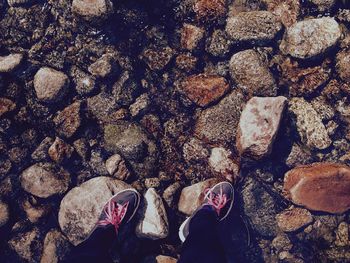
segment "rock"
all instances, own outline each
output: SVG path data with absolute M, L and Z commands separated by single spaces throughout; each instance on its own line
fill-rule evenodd
M 134 101 L 136 97 L 139 93 L 140 84 L 139 83 L 131 73 L 127 71 L 126 71 L 121 74 L 121 75 L 119 79 L 114 84 L 112 88 L 112 94 L 115 99 L 115 104 L 116 102 L 118 106 L 128 106 Z
M 348 66 L 350 62 L 350 52 L 341 51 L 343 52 L 339 52 L 336 57 L 336 70 L 340 78 L 344 81 L 348 83 L 350 83 L 350 70 Z
M 306 101 L 302 98 L 292 98 L 289 102 L 289 110 L 296 115 L 296 126 L 302 142 L 311 148 L 324 149 L 328 148 L 332 142 L 328 135 L 327 131 L 318 113 L 314 109 L 311 104 Z
M 206 31 L 202 28 L 198 27 L 194 25 L 185 23 L 182 28 L 181 31 L 181 47 L 184 49 L 191 51 L 198 49 Z
M 285 174 L 284 181 L 284 186 L 285 196 L 294 203 L 305 207 L 311 210 L 333 213 L 338 214 L 346 212 L 350 207 L 350 169 L 348 166 L 334 163 L 312 163 L 314 164 L 297 167 L 291 170 Z
M 44 244 L 43 251 L 41 258 L 40 263 L 57 263 L 62 262 L 66 257 L 64 256 L 68 255 L 71 246 L 69 242 L 65 236 L 58 230 L 50 230 L 46 235 L 44 240 Z
M 5 226 L 9 219 L 9 208 L 7 204 L 1 201 L 0 202 L 0 227 Z
M 343 247 L 348 246 L 350 245 L 349 232 L 350 231 L 349 224 L 345 222 L 341 222 L 338 226 L 337 230 L 336 231 L 336 236 L 335 245 L 338 246 Z
M 254 97 L 248 101 L 241 115 L 237 136 L 236 144 L 240 155 L 244 155 L 249 156 L 255 159 L 260 159 L 267 156 L 271 153 L 273 144 L 277 134 L 285 107 L 287 103 L 287 98 L 280 96 L 278 97 Z
M 134 123 L 123 121 L 118 121 L 113 124 L 106 125 L 104 128 L 104 134 L 105 148 L 109 151 L 116 153 L 120 153 L 130 164 L 136 174 L 142 177 L 149 177 L 156 167 L 158 156 L 158 150 L 154 141 L 145 133 L 141 127 Z
M 5 114 L 12 111 L 16 108 L 16 104 L 11 100 L 6 98 L 0 98 L 0 117 Z
M 105 163 L 105 156 L 101 149 L 91 150 L 91 156 L 89 161 L 89 165 L 95 174 L 102 176 L 106 176 L 109 174 L 106 168 Z
M 73 144 L 74 148 L 77 153 L 84 161 L 88 158 L 89 152 L 89 146 L 87 140 L 85 138 L 81 138 L 73 142 Z
M 278 234 L 272 241 L 271 246 L 278 252 L 284 251 L 288 251 L 292 249 L 293 247 L 293 245 L 287 235 L 287 234 L 283 233 Z
M 74 150 L 74 148 L 68 144 L 58 137 L 57 136 L 55 140 L 53 143 L 50 147 L 48 151 L 48 153 L 51 159 L 57 163 L 60 163 L 70 158 Z
M 202 205 L 204 196 L 204 193 L 205 189 L 209 188 L 215 185 L 219 181 L 216 179 L 208 179 L 208 180 L 194 184 L 190 186 L 183 188 L 181 193 L 180 198 L 178 205 L 178 210 L 188 216 L 192 215 L 195 210 Z
M 89 180 L 81 185 L 70 190 L 61 201 L 58 217 L 59 224 L 62 231 L 73 245 L 78 245 L 87 237 L 95 225 L 106 202 L 114 195 L 120 191 L 131 187 L 130 186 L 118 180 L 107 177 L 101 176 Z
M 110 121 L 110 117 L 117 109 L 116 101 L 114 96 L 105 92 L 102 92 L 97 95 L 92 97 L 87 98 L 87 106 L 88 112 L 101 122 L 106 122 Z
M 57 114 L 54 119 L 53 119 L 59 134 L 64 137 L 69 138 L 73 136 L 79 128 L 81 124 L 81 114 L 80 116 L 81 102 L 77 101 L 67 107 L 62 111 Z
M 151 105 L 151 101 L 149 95 L 146 93 L 144 93 L 136 99 L 136 100 L 129 108 L 131 116 L 134 117 L 144 114 L 149 108 Z
M 27 4 L 33 2 L 33 0 L 7 0 L 8 5 L 11 7 L 16 7 Z
M 242 12 L 234 16 L 229 16 L 227 20 L 226 31 L 231 40 L 235 43 L 243 44 L 247 43 L 255 45 L 265 45 L 272 41 L 276 36 L 278 32 L 282 29 L 282 25 L 276 16 L 270 12 L 266 11 L 253 11 L 249 12 Z
M 203 74 L 193 75 L 186 78 L 182 81 L 181 86 L 181 91 L 192 101 L 201 107 L 205 107 L 214 102 L 218 101 L 230 88 L 230 87 L 225 78 L 219 76 Z
M 113 8 L 113 3 L 109 0 L 73 0 L 72 5 L 72 12 L 80 16 L 84 19 L 88 21 L 98 21 L 107 19 L 114 11 Z
M 25 191 L 33 195 L 42 198 L 46 198 L 58 194 L 62 194 L 67 191 L 70 181 L 70 177 L 69 173 L 62 169 L 57 168 L 53 165 L 49 163 L 38 163 L 31 166 L 22 172 L 20 179 L 21 181 L 21 185 Z
M 161 198 L 157 193 L 153 187 L 147 190 L 144 196 L 145 202 L 143 207 L 141 210 L 141 218 L 136 228 L 136 235 L 141 238 L 148 238 L 153 240 L 162 239 L 167 237 L 169 233 L 169 225 L 167 216 L 165 208 L 163 202 Z
M 267 10 L 275 14 L 285 27 L 289 27 L 296 23 L 299 15 L 300 13 L 300 1 L 298 0 L 265 0 L 263 1 L 267 6 Z
M 291 232 L 299 230 L 299 229 L 308 225 L 312 223 L 313 219 L 311 214 L 308 210 L 300 208 L 292 208 L 285 210 L 280 213 L 276 216 L 277 223 L 280 229 L 285 232 Z
M 195 13 L 197 20 L 204 23 L 211 23 L 220 22 L 225 18 L 227 11 L 226 1 L 224 0 L 195 0 L 194 3 L 193 9 Z
M 156 188 L 160 187 L 160 179 L 158 177 L 154 177 L 152 178 L 146 178 L 144 182 L 145 187 L 148 188 Z
M 101 78 L 105 78 L 109 76 L 117 71 L 118 67 L 115 60 L 111 54 L 105 54 L 100 58 L 98 59 L 92 64 L 88 67 L 88 70 L 93 76 Z
M 237 53 L 232 56 L 229 64 L 230 70 L 230 74 L 236 85 L 244 91 L 251 96 L 253 95 L 258 96 L 277 96 L 277 87 L 273 76 L 258 54 L 255 50 L 250 49 L 243 51 Z
M 305 20 L 299 22 L 288 28 L 284 35 L 283 39 L 280 45 L 280 49 L 283 53 L 288 54 L 296 58 L 305 59 L 312 58 L 323 54 L 333 47 L 337 44 L 341 36 L 341 30 L 339 25 L 333 18 L 327 17 L 318 18 Z
M 297 144 L 293 144 L 291 151 L 288 156 L 286 160 L 286 164 L 289 168 L 293 168 L 297 166 L 302 165 L 308 164 L 313 162 L 313 158 L 311 153 L 309 149 L 304 148 Z
M 40 237 L 39 229 L 35 228 L 32 230 L 24 233 L 20 233 L 18 234 L 10 240 L 8 241 L 9 247 L 17 253 L 20 258 L 28 262 L 39 262 L 41 250 L 42 250 L 42 246 L 39 239 Z
M 238 161 L 234 160 L 232 157 L 232 153 L 231 151 L 221 147 L 216 147 L 211 150 L 211 154 L 209 160 L 209 165 L 213 170 L 214 172 L 218 173 L 222 176 L 223 176 L 228 180 L 232 182 L 236 182 L 239 176 L 239 170 L 240 170 Z
M 311 0 L 310 2 L 316 5 L 318 9 L 320 12 L 324 12 L 331 9 L 335 4 L 336 2 L 336 0 Z
M 39 145 L 31 155 L 31 158 L 36 161 L 43 161 L 48 159 L 49 158 L 48 153 L 48 151 L 50 147 L 53 143 L 54 141 L 53 139 L 49 137 L 45 137 Z
M 335 115 L 335 111 L 331 105 L 321 96 L 314 98 L 311 102 L 312 107 L 313 107 L 323 121 L 332 120 Z
M 198 58 L 194 56 L 190 53 L 182 53 L 176 57 L 176 66 L 180 69 L 186 72 L 192 72 L 196 68 L 198 60 Z
M 114 154 L 109 158 L 107 159 L 106 164 L 106 168 L 109 174 L 115 178 L 123 181 L 127 180 L 130 176 L 131 175 L 127 167 L 125 162 L 122 157 L 118 154 Z
M 179 182 L 175 182 L 175 183 L 169 186 L 164 190 L 163 195 L 162 197 L 169 207 L 171 207 L 173 206 L 178 193 L 181 188 L 181 184 Z
M 158 255 L 156 258 L 156 262 L 159 263 L 176 263 L 177 261 L 176 259 L 168 256 Z
M 142 57 L 145 62 L 151 70 L 159 71 L 163 69 L 169 63 L 172 58 L 174 54 L 174 50 L 167 46 L 168 47 L 158 48 L 159 49 L 151 48 L 145 49 L 143 53 L 142 52 Z
M 239 121 L 241 111 L 244 103 L 243 96 L 239 91 L 235 90 L 224 98 L 216 105 L 212 107 L 202 111 L 199 116 L 195 125 L 195 135 L 199 138 L 205 142 L 210 143 L 221 143 L 225 145 L 229 145 L 234 143 L 236 136 L 236 131 Z
M 23 58 L 23 55 L 21 54 L 9 54 L 11 55 L 4 56 L 0 56 L 0 73 L 7 73 L 13 71 L 21 62 Z
M 22 207 L 26 214 L 28 219 L 31 223 L 36 223 L 44 217 L 49 214 L 50 210 L 50 207 L 48 206 L 34 206 L 27 200 L 26 200 L 22 203 Z
M 45 102 L 49 103 L 56 102 L 62 99 L 66 92 L 69 84 L 69 79 L 64 73 L 51 68 L 45 67 L 40 68 L 34 77 L 34 86 L 36 94 L 39 100 Z
M 183 145 L 183 156 L 186 162 L 198 162 L 206 160 L 209 156 L 209 151 L 205 147 L 204 143 L 203 143 L 199 140 L 193 137 Z
M 216 57 L 224 57 L 229 54 L 230 50 L 231 50 L 232 42 L 229 38 L 227 34 L 224 30 L 214 30 L 214 31 L 206 48 L 206 51 L 212 55 Z
M 73 80 L 75 84 L 75 88 L 78 94 L 83 95 L 89 95 L 95 91 L 96 89 L 96 81 L 94 77 L 88 74 L 81 70 L 77 67 L 73 66 L 71 70 L 71 74 L 73 78 Z
M 279 211 L 275 198 L 270 193 L 266 191 L 262 185 L 255 180 L 251 178 L 247 178 L 244 183 L 242 193 L 241 192 L 242 197 L 244 213 L 249 219 L 251 223 L 251 227 L 259 234 L 265 237 L 269 237 L 276 236 L 278 229 L 276 220 L 276 216 Z

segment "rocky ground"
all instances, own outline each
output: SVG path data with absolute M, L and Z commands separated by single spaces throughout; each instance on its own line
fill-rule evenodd
M 72 247 L 82 242 L 93 226 L 104 202 L 121 189 L 132 186 L 144 195 L 141 208 L 134 223 L 121 231 L 112 254 L 114 262 L 176 262 L 181 247 L 176 231 L 182 221 L 199 206 L 203 190 L 221 180 L 228 180 L 235 184 L 236 193 L 234 211 L 222 226 L 222 236 L 229 262 L 350 262 L 349 226 L 350 222 L 350 124 L 350 6 L 348 1 L 332 0 L 114 0 L 0 0 L 0 262 L 60 262 Z

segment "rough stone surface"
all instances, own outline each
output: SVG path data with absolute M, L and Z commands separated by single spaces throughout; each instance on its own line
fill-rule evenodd
M 240 154 L 249 156 L 258 159 L 262 158 L 270 154 L 272 150 L 272 146 L 277 134 L 284 109 L 287 103 L 287 98 L 280 96 L 278 97 L 272 97 L 266 98 L 258 97 L 254 97 L 248 101 L 241 115 L 237 136 L 237 148 Z
M 103 78 L 107 77 L 117 71 L 117 65 L 114 60 L 112 55 L 110 54 L 105 54 L 100 58 L 98 59 L 92 64 L 88 67 L 88 70 L 93 76 Z
M 286 173 L 284 179 L 284 189 L 286 197 L 296 204 L 304 206 L 311 210 L 333 213 L 342 213 L 350 209 L 350 168 L 345 165 L 330 163 L 314 163 L 312 164 L 298 167 Z
M 50 147 L 53 143 L 54 141 L 53 139 L 49 137 L 45 137 L 41 142 L 37 148 L 35 149 L 31 155 L 31 158 L 36 161 L 43 161 L 48 159 L 49 158 L 48 151 Z
M 209 157 L 209 153 L 208 149 L 205 148 L 205 144 L 203 143 L 199 140 L 195 138 L 191 138 L 190 140 L 186 142 L 183 146 L 183 153 L 184 159 L 188 162 L 198 162 L 203 161 Z
M 264 45 L 268 43 L 274 39 L 279 31 L 282 29 L 282 25 L 275 15 L 270 12 L 266 11 L 253 11 L 251 12 L 242 12 L 234 16 L 230 16 L 227 20 L 226 31 L 228 35 L 234 43 L 249 43 L 259 45 Z
M 299 229 L 308 225 L 312 223 L 313 219 L 312 215 L 311 214 L 308 210 L 300 208 L 291 208 L 286 210 L 285 210 L 280 213 L 276 216 L 277 223 L 280 229 L 285 232 L 291 232 L 299 230 Z
M 130 176 L 131 175 L 127 167 L 125 162 L 122 157 L 118 154 L 115 154 L 113 155 L 107 159 L 106 164 L 106 168 L 109 174 L 115 178 L 123 181 L 128 179 Z
M 101 176 L 92 179 L 69 191 L 62 200 L 58 216 L 59 224 L 63 233 L 64 233 L 72 244 L 76 246 L 82 242 L 88 235 L 95 225 L 100 215 L 100 212 L 106 203 L 113 195 L 122 190 L 129 188 L 131 187 L 121 181 L 107 177 Z
M 59 101 L 65 94 L 69 83 L 69 79 L 64 73 L 51 68 L 46 67 L 42 67 L 34 76 L 34 86 L 36 94 L 39 100 L 45 102 L 49 103 Z
M 81 115 L 80 117 L 81 102 L 77 101 L 67 107 L 62 111 L 57 114 L 54 119 L 55 124 L 58 131 L 60 135 L 69 138 L 73 136 L 81 125 Z
M 302 165 L 308 164 L 313 162 L 312 154 L 311 154 L 310 150 L 297 144 L 293 144 L 293 145 L 289 154 L 286 160 L 286 164 L 289 168 L 293 168 L 297 166 Z
M 145 113 L 151 105 L 151 100 L 149 96 L 145 93 L 138 97 L 134 103 L 129 107 L 130 113 L 133 117 L 141 115 Z
M 193 9 L 196 15 L 197 20 L 204 23 L 217 22 L 221 22 L 219 21 L 226 17 L 225 16 L 227 11 L 226 2 L 225 0 L 195 0 L 194 3 Z
M 65 259 L 65 255 L 68 255 L 71 246 L 68 240 L 67 239 L 60 231 L 56 230 L 50 230 L 46 235 L 44 241 L 43 250 L 41 258 L 40 263 L 57 263 L 61 262 Z
M 225 78 L 218 76 L 203 74 L 195 75 L 186 78 L 181 84 L 181 90 L 190 100 L 194 102 L 201 107 L 205 107 L 214 102 L 218 101 L 229 89 L 229 85 Z
M 297 21 L 298 17 L 300 14 L 300 1 L 298 0 L 263 0 L 267 6 L 267 10 L 271 12 L 276 15 L 285 27 L 289 27 L 293 25 Z
M 16 108 L 16 104 L 11 100 L 6 98 L 0 98 L 0 117 L 5 114 L 12 111 Z
M 179 182 L 175 182 L 175 183 L 167 187 L 164 191 L 162 196 L 164 200 L 170 208 L 171 207 L 173 206 L 178 193 L 181 187 L 181 185 Z
M 290 55 L 296 58 L 305 59 L 314 57 L 323 54 L 331 48 L 336 45 L 341 36 L 341 32 L 339 24 L 333 18 L 327 17 L 318 18 L 301 21 L 288 28 L 284 35 L 283 39 L 280 45 L 280 50 L 285 53 Z
M 336 69 L 339 76 L 342 80 L 349 83 L 350 81 L 350 70 L 348 66 L 350 62 L 350 52 L 341 52 L 337 54 L 336 61 Z
M 65 160 L 70 158 L 74 150 L 74 148 L 58 137 L 57 136 L 55 140 L 48 150 L 48 153 L 51 159 L 57 163 L 60 163 L 64 161 Z
M 236 131 L 239 121 L 241 111 L 244 103 L 243 96 L 239 91 L 234 91 L 228 95 L 224 98 L 216 105 L 201 112 L 195 125 L 195 135 L 205 142 L 217 143 L 230 144 L 234 143 L 236 136 Z
M 192 51 L 198 48 L 204 36 L 205 31 L 201 28 L 194 25 L 185 23 L 182 28 L 181 31 L 181 46 L 182 48 L 187 50 Z
M 77 67 L 72 67 L 71 72 L 72 78 L 73 76 L 73 81 L 75 84 L 75 88 L 78 94 L 83 95 L 89 95 L 95 91 L 96 89 L 96 81 L 94 77 L 89 74 L 86 73 Z
M 183 188 L 178 205 L 178 210 L 183 213 L 189 216 L 192 215 L 195 210 L 199 207 L 200 207 L 203 202 L 204 194 L 204 190 L 211 187 L 215 185 L 219 181 L 216 179 L 208 179 L 208 180 L 194 184 L 190 186 Z
M 230 70 L 230 74 L 236 85 L 248 94 L 258 96 L 276 96 L 277 92 L 277 87 L 274 78 L 268 68 L 263 61 L 259 55 L 255 50 L 250 49 L 243 51 L 237 53 L 232 56 L 230 62 L 229 66 Z
M 70 177 L 69 173 L 62 169 L 57 168 L 53 165 L 49 163 L 38 163 L 31 166 L 22 172 L 20 179 L 21 179 L 21 184 L 24 190 L 38 197 L 42 198 L 46 198 L 56 194 L 62 194 L 66 192 L 68 188 L 70 181 Z
M 174 54 L 174 51 L 169 47 L 165 47 L 158 50 L 151 48 L 145 49 L 142 55 L 142 57 L 145 62 L 151 70 L 155 70 L 158 71 L 164 69 L 165 66 L 169 63 L 172 58 Z
M 22 204 L 22 207 L 25 212 L 28 219 L 31 223 L 36 223 L 38 222 L 46 216 L 47 216 L 50 211 L 50 207 L 46 205 L 47 206 L 33 206 L 30 202 L 29 200 L 25 200 Z
M 0 202 L 0 227 L 4 226 L 8 221 L 9 219 L 9 208 L 7 204 L 1 201 Z
M 38 229 L 34 228 L 33 230 L 23 233 L 21 233 L 12 238 L 8 243 L 11 249 L 12 249 L 17 253 L 20 258 L 26 261 L 31 262 L 38 262 L 40 258 L 40 255 L 38 255 L 37 250 L 41 251 L 41 245 L 39 240 L 39 236 L 40 234 Z
M 289 110 L 295 114 L 296 118 L 296 126 L 302 141 L 304 144 L 312 148 L 321 149 L 325 149 L 329 147 L 332 142 L 328 135 L 327 131 L 318 113 L 314 109 L 311 104 L 306 101 L 302 98 L 294 98 L 289 101 Z
M 99 20 L 103 20 L 113 13 L 113 3 L 109 0 L 73 0 L 72 5 L 72 12 L 73 12 L 84 18 L 85 20 L 90 21 Z
M 219 57 L 224 57 L 229 54 L 231 48 L 233 43 L 232 42 L 227 35 L 226 31 L 222 30 L 215 30 L 212 35 L 210 41 L 207 45 L 206 48 L 207 52 L 214 56 Z
M 20 64 L 23 58 L 23 55 L 21 54 L 9 54 L 11 55 L 4 56 L 0 56 L 0 72 L 3 73 L 11 72 L 13 70 Z
M 144 203 L 141 213 L 141 218 L 136 228 L 136 236 L 143 238 L 147 238 L 155 240 L 165 238 L 169 235 L 169 224 L 165 208 L 162 200 L 160 196 L 159 196 L 154 188 L 149 188 L 144 196 Z
M 208 161 L 210 166 L 213 170 L 215 172 L 226 178 L 228 180 L 232 182 L 238 181 L 237 180 L 239 176 L 239 170 L 240 170 L 238 161 L 233 159 L 232 153 L 231 151 L 221 147 L 216 147 L 211 150 L 211 153 Z

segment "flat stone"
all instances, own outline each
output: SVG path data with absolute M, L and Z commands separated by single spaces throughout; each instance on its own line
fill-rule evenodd
M 58 263 L 63 261 L 69 253 L 71 245 L 70 244 L 66 237 L 58 230 L 50 230 L 46 235 L 44 241 L 44 245 L 40 263 Z
M 48 153 L 51 159 L 57 163 L 60 163 L 70 158 L 74 150 L 74 148 L 58 137 L 57 136 L 55 140 L 48 150 Z
M 311 210 L 338 214 L 343 213 L 350 209 L 350 168 L 345 165 L 333 163 L 312 163 L 314 164 L 297 167 L 291 170 L 285 174 L 284 181 L 284 186 L 285 196 L 294 203 L 305 207 Z
M 280 96 L 278 97 L 254 97 L 248 101 L 241 115 L 236 141 L 238 150 L 241 155 L 249 156 L 255 159 L 260 159 L 267 156 L 271 153 L 273 144 L 278 132 L 283 112 L 287 104 L 287 98 Z
M 131 175 L 129 171 L 123 158 L 118 154 L 115 154 L 113 155 L 107 159 L 106 164 L 106 168 L 109 174 L 115 178 L 123 181 L 127 180 L 130 176 Z
M 20 258 L 28 262 L 38 262 L 40 258 L 39 256 L 42 248 L 42 246 L 39 239 L 40 237 L 39 229 L 35 228 L 32 230 L 24 233 L 20 233 L 15 236 L 10 240 L 8 242 L 10 248 L 15 251 Z
M 248 43 L 256 45 L 265 45 L 272 41 L 276 36 L 278 32 L 282 29 L 282 24 L 274 14 L 268 11 L 253 11 L 249 12 L 242 12 L 234 16 L 229 16 L 227 20 L 226 31 L 231 40 L 235 43 Z
M 153 240 L 162 239 L 167 237 L 169 233 L 169 224 L 165 208 L 162 200 L 160 196 L 159 196 L 154 188 L 149 188 L 144 196 L 144 204 L 141 210 L 141 218 L 136 228 L 136 235 L 141 238 L 148 238 Z
M 20 179 L 21 185 L 25 191 L 36 196 L 42 198 L 46 198 L 58 194 L 62 194 L 66 192 L 68 188 L 70 181 L 70 174 L 61 168 L 60 169 L 49 163 L 38 163 L 31 166 L 22 172 Z
M 62 231 L 73 245 L 78 245 L 86 238 L 94 227 L 106 202 L 114 195 L 120 191 L 131 187 L 130 186 L 121 181 L 107 177 L 101 176 L 89 180 L 81 185 L 70 190 L 61 201 L 58 217 L 59 224 Z
M 21 62 L 23 58 L 23 55 L 21 54 L 9 54 L 11 55 L 4 56 L 0 56 L 0 73 L 6 73 L 10 72 L 16 68 Z
M 0 202 L 0 227 L 4 226 L 8 221 L 9 219 L 9 208 L 7 204 L 1 201 Z
M 313 218 L 311 214 L 308 210 L 301 208 L 292 208 L 285 210 L 280 213 L 276 216 L 277 223 L 280 229 L 285 232 L 291 232 L 296 231 L 303 227 L 307 226 L 313 222 Z
M 208 106 L 210 104 L 217 101 L 228 91 L 230 87 L 228 83 L 224 77 L 212 75 L 202 74 L 197 75 L 189 76 L 182 81 L 181 85 L 181 89 L 184 94 L 192 101 L 198 105 L 202 107 Z
M 209 179 L 205 181 L 197 183 L 187 187 L 183 188 L 178 205 L 178 210 L 188 216 L 192 215 L 198 207 L 199 208 L 203 203 L 204 193 L 205 189 L 209 188 L 213 186 L 220 181 L 217 181 L 219 180 L 212 178 L 214 179 Z
M 202 111 L 199 116 L 195 125 L 195 134 L 198 138 L 207 143 L 221 143 L 225 145 L 230 145 L 234 143 L 236 138 L 236 133 L 241 111 L 243 107 L 244 101 L 243 94 L 236 90 L 234 91 L 221 100 L 218 104 L 214 106 Z
M 72 5 L 72 12 L 77 14 L 85 19 L 85 20 L 90 21 L 95 21 L 104 20 L 110 16 L 113 12 L 113 3 L 109 0 L 73 0 Z
M 232 182 L 236 182 L 239 176 L 240 169 L 238 161 L 233 158 L 233 155 L 231 151 L 227 149 L 220 147 L 216 147 L 211 150 L 211 154 L 209 158 L 209 165 L 213 170 L 215 172 L 224 177 L 228 180 Z
M 339 25 L 334 18 L 328 17 L 319 18 L 304 20 L 299 22 L 287 29 L 285 33 L 282 41 L 280 45 L 280 49 L 283 53 L 288 54 L 296 58 L 305 59 L 311 58 L 317 56 L 322 55 L 337 44 L 341 36 L 341 30 Z
M 185 23 L 182 28 L 181 31 L 181 46 L 182 48 L 187 50 L 192 51 L 198 48 L 200 43 L 203 39 L 205 32 L 206 31 L 202 28 L 198 27 L 194 25 Z
M 47 103 L 56 102 L 62 99 L 66 92 L 69 84 L 69 79 L 64 73 L 51 68 L 45 67 L 40 68 L 34 77 L 34 86 L 36 94 L 39 100 Z
M 302 142 L 309 147 L 319 149 L 325 149 L 329 147 L 332 142 L 328 135 L 327 131 L 319 115 L 312 106 L 311 104 L 306 101 L 302 98 L 292 98 L 289 102 L 289 109 L 296 117 L 296 126 Z
M 77 101 L 67 107 L 62 111 L 57 114 L 54 119 L 53 118 L 57 130 L 60 135 L 65 137 L 68 138 L 72 137 L 76 132 L 79 128 L 81 124 L 81 115 L 80 111 L 81 107 L 81 102 Z
M 12 111 L 16 108 L 16 104 L 11 100 L 6 98 L 0 98 L 0 117 L 5 114 Z

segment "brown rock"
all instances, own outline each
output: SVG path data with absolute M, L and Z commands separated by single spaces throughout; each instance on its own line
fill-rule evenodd
M 107 159 L 106 164 L 106 168 L 109 174 L 115 178 L 121 180 L 127 180 L 130 176 L 131 175 L 127 167 L 125 162 L 122 157 L 118 154 L 114 154 L 114 155 Z
M 297 20 L 300 13 L 300 1 L 298 0 L 263 0 L 263 1 L 267 6 L 267 10 L 271 12 L 277 16 L 285 27 L 288 27 L 294 24 Z
M 26 200 L 22 203 L 22 207 L 26 214 L 28 219 L 31 223 L 36 223 L 41 219 L 47 215 L 50 211 L 50 207 L 48 206 L 34 206 L 27 200 Z
M 311 213 L 308 210 L 300 208 L 291 208 L 286 210 L 285 210 L 277 215 L 276 217 L 277 223 L 280 229 L 285 232 L 291 232 L 296 231 L 305 226 L 309 225 L 313 220 Z
M 177 261 L 176 259 L 168 256 L 158 255 L 156 258 L 156 262 L 159 263 L 176 263 Z
M 68 159 L 70 158 L 74 150 L 74 148 L 65 142 L 61 139 L 57 137 L 53 143 L 50 147 L 48 151 L 48 153 L 51 159 L 56 162 L 60 164 L 63 160 Z
M 185 53 L 178 55 L 176 58 L 176 66 L 180 69 L 186 72 L 190 72 L 195 69 L 198 61 L 199 60 L 190 53 Z
M 5 98 L 0 98 L 0 117 L 8 112 L 12 111 L 16 108 L 16 104 L 9 99 Z
M 174 52 L 171 48 L 167 46 L 167 47 L 160 48 L 154 49 L 156 48 L 150 48 L 146 49 L 142 54 L 142 57 L 145 62 L 151 70 L 161 70 L 169 63 L 172 58 L 174 54 Z
M 277 134 L 284 109 L 287 103 L 287 98 L 280 96 L 278 97 L 263 97 L 265 98 L 254 97 L 248 101 L 241 115 L 236 141 L 238 150 L 240 154 L 249 156 L 255 159 L 259 159 L 264 157 L 271 153 L 273 143 Z
M 81 124 L 81 118 L 80 113 L 81 103 L 82 102 L 78 101 L 72 104 L 64 109 L 63 111 L 58 113 L 54 119 L 55 124 L 60 135 L 69 138 L 73 136 L 80 126 Z
M 189 24 L 185 23 L 182 28 L 181 31 L 181 47 L 190 51 L 192 51 L 199 47 L 199 45 L 202 40 L 204 36 L 205 31 L 201 28 L 194 25 Z
M 196 103 L 198 105 L 204 107 L 209 105 L 209 104 L 218 100 L 229 90 L 229 85 L 225 79 L 225 78 L 218 76 L 202 74 L 194 75 L 186 78 L 181 84 L 181 88 L 183 92 L 187 95 L 189 99 Z
M 194 6 L 193 8 L 196 15 L 196 18 L 200 21 L 206 23 L 217 21 L 222 19 L 226 16 L 227 10 L 226 4 L 226 0 L 195 0 Z
M 44 245 L 43 252 L 41 258 L 40 263 L 55 263 L 62 262 L 64 259 L 66 255 L 68 255 L 71 246 L 68 240 L 67 239 L 60 231 L 56 230 L 50 230 L 46 235 L 44 241 Z
M 286 197 L 296 204 L 304 206 L 311 210 L 333 213 L 342 213 L 350 209 L 350 168 L 346 165 L 331 163 L 314 163 L 312 164 L 298 167 L 287 172 L 284 179 L 284 189 Z

